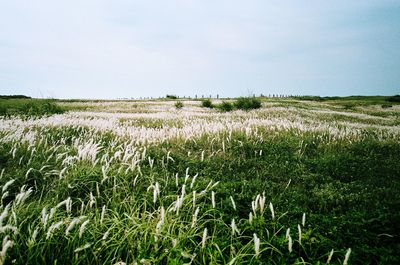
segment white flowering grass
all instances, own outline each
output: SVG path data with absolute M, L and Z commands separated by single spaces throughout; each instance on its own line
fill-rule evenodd
M 277 264 L 291 264 L 304 259 L 309 263 L 342 261 L 346 264 L 351 262 L 351 250 L 338 249 L 334 252 L 314 254 L 319 250 L 312 238 L 318 238 L 313 228 L 313 217 L 298 209 L 293 214 L 282 201 L 291 199 L 290 192 L 299 185 L 299 176 L 290 175 L 292 167 L 284 177 L 280 171 L 259 173 L 257 169 L 271 156 L 279 156 L 268 142 L 285 133 L 298 140 L 290 161 L 279 161 L 279 167 L 305 156 L 310 144 L 329 145 L 342 141 L 361 142 L 368 132 L 373 130 L 377 141 L 396 141 L 400 134 L 393 118 L 375 118 L 370 115 L 353 115 L 341 110 L 327 112 L 312 107 L 303 109 L 281 107 L 266 103 L 262 109 L 248 112 L 240 111 L 226 113 L 200 108 L 197 101 L 186 104 L 184 110 L 176 112 L 170 102 L 143 103 L 132 102 L 123 107 L 111 102 L 81 103 L 94 111 L 78 111 L 35 119 L 22 119 L 18 117 L 0 118 L 0 142 L 9 165 L 0 165 L 1 200 L 0 211 L 0 234 L 4 240 L 0 260 L 4 265 L 12 262 L 11 258 L 21 257 L 22 262 L 44 263 L 69 262 L 73 264 L 135 264 L 141 261 L 145 264 L 165 264 L 169 259 L 179 264 L 250 264 L 267 260 Z M 337 115 L 354 119 L 333 123 L 318 117 L 321 113 L 328 116 Z M 243 175 L 237 164 L 246 165 L 251 165 Z M 277 186 L 272 179 L 283 177 Z

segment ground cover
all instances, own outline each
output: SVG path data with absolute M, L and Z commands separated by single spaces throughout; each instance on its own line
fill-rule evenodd
M 27 115 L 17 112 L 0 117 L 0 187 L 1 197 L 0 220 L 0 236 L 3 242 L 0 262 L 22 264 L 171 264 L 300 264 L 394 264 L 399 263 L 400 173 L 400 149 L 399 104 L 393 101 L 390 107 L 381 108 L 386 101 L 383 97 L 361 98 L 310 99 L 306 98 L 272 99 L 260 98 L 262 106 L 257 110 L 222 112 L 218 109 L 204 108 L 200 100 L 183 100 L 182 108 L 175 108 L 176 99 L 157 101 L 66 101 L 53 103 L 69 111 L 52 115 Z

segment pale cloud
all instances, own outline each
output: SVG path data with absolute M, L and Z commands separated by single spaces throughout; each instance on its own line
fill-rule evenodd
M 395 1 L 309 1 L 301 3 L 297 1 L 194 1 L 104 1 L 16 1 L 4 0 L 0 4 L 0 93 L 23 93 L 37 96 L 37 91 L 57 97 L 95 97 L 103 98 L 153 96 L 162 96 L 169 92 L 182 95 L 207 94 L 234 96 L 250 93 L 315 94 L 329 95 L 364 94 L 392 94 L 400 92 L 400 76 L 397 71 L 400 65 L 400 19 L 397 15 L 400 10 L 400 5 Z

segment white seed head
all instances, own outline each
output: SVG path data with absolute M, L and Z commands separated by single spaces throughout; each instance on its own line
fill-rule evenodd
M 348 263 L 351 252 L 351 248 L 349 248 L 346 253 L 345 256 L 345 258 L 343 262 L 343 265 L 347 265 Z
M 254 240 L 254 244 L 255 254 L 257 257 L 260 253 L 260 240 L 255 233 L 253 234 Z
M 193 197 L 192 200 L 193 204 L 193 208 L 195 208 L 196 204 L 196 192 L 194 189 L 193 193 Z
M 0 228 L 0 234 L 4 233 L 9 230 L 13 231 L 15 234 L 17 231 L 17 227 L 7 224 L 8 225 L 2 226 Z
M 78 224 L 86 218 L 85 216 L 79 216 L 81 217 L 74 218 L 68 226 L 65 233 L 67 235 L 69 235 L 71 231 L 72 231 L 75 226 L 76 225 Z
M 253 220 L 253 215 L 251 211 L 249 214 L 249 223 L 252 224 Z
M 184 183 L 186 183 L 189 177 L 189 167 L 187 167 L 186 170 L 185 174 L 185 178 Z M 188 157 L 190 154 L 190 152 L 188 152 Z
M 160 213 L 160 220 L 161 224 L 164 224 L 165 220 L 165 210 L 164 206 L 161 206 Z
M 230 198 L 232 205 L 233 209 L 236 210 L 236 205 L 234 200 L 232 196 L 230 196 Z
M 291 254 L 292 250 L 293 242 L 291 237 L 289 234 L 288 239 L 288 250 Z
M 15 181 L 13 178 L 12 180 L 10 180 L 4 184 L 3 188 L 2 189 L 3 194 L 8 188 L 8 187 L 12 185 Z
M 53 224 L 49 227 L 46 237 L 46 239 L 49 239 L 52 235 L 54 231 L 58 229 L 63 225 L 63 221 L 59 221 L 59 222 Z
M 85 245 L 76 249 L 75 250 L 74 252 L 76 253 L 84 250 L 90 247 L 92 245 L 90 243 L 86 243 Z
M 79 238 L 82 238 L 82 236 L 85 230 L 86 225 L 89 223 L 89 220 L 87 220 L 81 224 L 79 232 Z
M 260 214 L 263 215 L 265 207 L 265 200 L 266 202 L 265 192 L 263 192 L 263 195 L 259 197 L 259 198 Z
M 101 214 L 100 223 L 101 224 L 103 224 L 105 214 L 106 210 L 106 206 L 104 205 L 103 205 Z
M 179 176 L 177 172 L 175 175 L 175 182 L 177 188 L 179 185 Z
M 275 219 L 275 215 L 274 208 L 272 202 L 270 202 L 269 207 L 271 212 L 271 216 L 273 220 Z
M 110 231 L 111 230 L 107 230 L 104 234 L 102 238 L 102 240 L 106 240 L 108 238 Z
M 2 250 L 0 254 L 0 263 L 3 264 L 4 264 L 4 263 L 6 256 L 7 250 L 13 246 L 13 241 L 9 239 L 9 236 L 5 236 L 7 237 L 4 237 L 2 246 Z
M 10 207 L 10 204 L 8 204 L 4 209 L 0 216 L 0 226 L 4 225 L 3 224 L 4 219 L 8 216 Z
M 286 235 L 285 238 L 288 239 L 290 235 L 290 229 L 289 227 L 286 231 Z
M 96 202 L 96 200 L 91 191 L 90 194 L 90 198 L 89 205 L 91 209 Z
M 48 226 L 47 225 L 47 223 L 48 217 L 46 207 L 44 207 L 41 212 L 41 220 L 44 227 Z
M 255 217 L 256 215 L 256 211 L 258 206 L 256 202 L 257 201 L 252 201 L 251 206 L 252 206 L 252 210 Z
M 298 223 L 298 232 L 299 236 L 298 234 L 299 238 L 298 241 L 299 239 L 299 244 L 302 245 L 302 240 L 301 242 L 302 238 L 302 232 L 301 227 Z
M 240 232 L 237 227 L 235 221 L 234 217 L 231 222 L 232 235 L 235 235 L 235 233 L 238 234 L 240 234 Z
M 206 244 L 207 234 L 207 228 L 205 228 L 203 232 L 202 241 L 202 248 L 204 249 Z
M 5 200 L 3 199 L 5 198 L 9 195 L 9 191 L 7 191 L 3 193 L 1 199 L 1 200 Z
M 172 239 L 172 245 L 174 249 L 177 245 L 177 239 L 175 238 Z
M 215 193 L 216 192 L 212 191 L 211 196 L 212 204 L 212 208 L 215 208 L 216 207 L 215 198 Z
M 194 228 L 196 224 L 197 220 L 197 218 L 199 211 L 199 207 L 197 207 L 193 215 L 192 220 L 191 228 Z
M 191 183 L 190 188 L 193 189 L 193 187 L 197 177 L 198 177 L 198 174 L 196 174 L 193 178 Z
M 326 263 L 329 264 L 330 264 L 332 258 L 334 253 L 334 249 L 332 249 L 329 255 Z

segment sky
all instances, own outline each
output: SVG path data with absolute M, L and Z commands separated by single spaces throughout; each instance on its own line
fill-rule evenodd
M 389 95 L 400 94 L 400 1 L 381 0 L 293 1 L 250 0 L 246 1 L 226 0 L 171 0 L 167 1 L 103 0 L 71 0 L 65 1 L 43 0 L 1 0 L 0 5 L 0 94 L 22 94 L 34 97 L 115 99 L 122 98 L 157 97 L 172 94 L 183 96 L 207 95 L 228 97 L 265 94 L 340 96 L 351 95 Z

